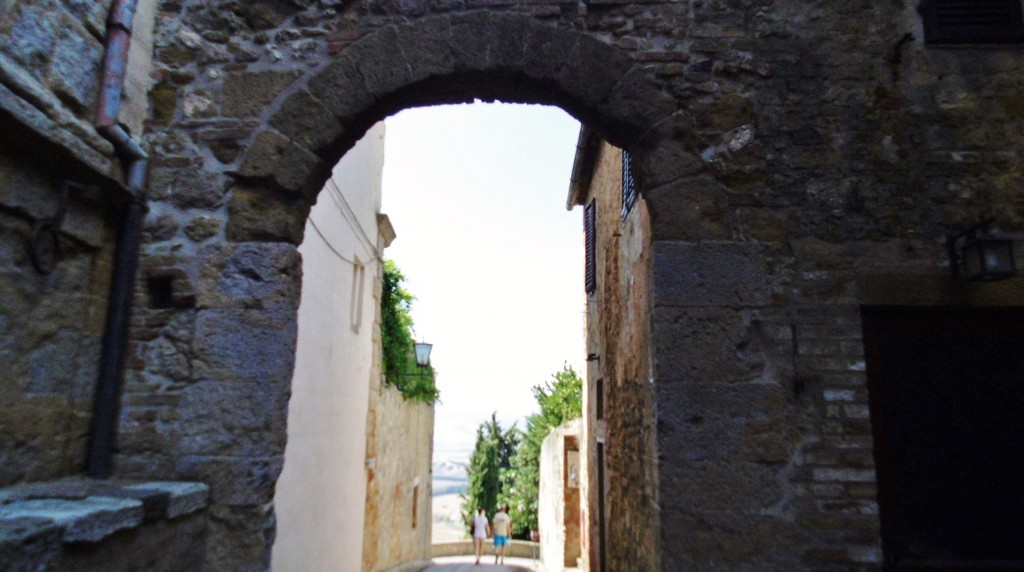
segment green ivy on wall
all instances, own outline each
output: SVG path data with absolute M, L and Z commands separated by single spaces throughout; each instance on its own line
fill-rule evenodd
M 435 384 L 435 370 L 431 367 L 421 367 L 416 364 L 414 352 L 413 322 L 410 311 L 411 305 L 415 297 L 402 286 L 405 276 L 392 260 L 385 260 L 381 302 L 381 323 L 382 367 L 386 383 L 399 389 L 406 398 L 434 404 L 439 398 L 439 392 Z

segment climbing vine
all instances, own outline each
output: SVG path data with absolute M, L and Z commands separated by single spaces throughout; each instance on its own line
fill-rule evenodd
M 410 310 L 415 297 L 403 287 L 405 276 L 392 260 L 385 260 L 381 300 L 381 323 L 382 367 L 386 383 L 399 389 L 406 398 L 431 403 L 436 402 L 440 395 L 435 383 L 435 370 L 431 367 L 421 367 L 416 364 L 414 353 L 413 321 Z

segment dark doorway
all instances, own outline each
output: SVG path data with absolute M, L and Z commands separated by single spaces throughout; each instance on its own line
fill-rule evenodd
M 601 572 L 606 572 L 607 555 L 606 548 L 607 544 L 606 527 L 605 502 L 605 456 L 604 443 L 599 441 L 597 445 L 598 498 L 598 518 L 599 534 L 598 538 L 599 548 L 599 561 L 598 570 Z
M 879 488 L 879 499 L 886 570 L 1024 570 L 1024 309 L 897 308 L 870 307 L 863 310 L 864 337 Z

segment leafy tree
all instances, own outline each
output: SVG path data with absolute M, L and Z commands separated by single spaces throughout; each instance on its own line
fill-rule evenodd
M 512 460 L 511 469 L 504 474 L 503 502 L 508 502 L 516 536 L 522 536 L 538 528 L 537 511 L 539 494 L 540 456 L 542 442 L 552 429 L 568 421 L 582 416 L 582 378 L 566 363 L 561 371 L 552 374 L 552 379 L 532 389 L 541 411 L 527 418 L 527 428 L 521 443 Z
M 439 393 L 435 383 L 435 372 L 432 367 L 422 368 L 416 364 L 414 352 L 413 323 L 410 311 L 414 296 L 403 287 L 405 277 L 395 263 L 391 260 L 385 260 L 382 284 L 381 307 L 381 324 L 382 366 L 386 383 L 394 386 L 400 390 L 406 398 L 432 403 L 438 401 Z
M 467 490 L 463 493 L 462 512 L 467 527 L 469 526 L 478 507 L 484 507 L 488 514 L 492 514 L 501 499 L 502 476 L 511 466 L 512 458 L 519 444 L 521 433 L 514 425 L 507 430 L 503 430 L 496 418 L 496 413 L 492 413 L 491 419 L 478 426 L 476 442 L 467 470 L 468 478 Z

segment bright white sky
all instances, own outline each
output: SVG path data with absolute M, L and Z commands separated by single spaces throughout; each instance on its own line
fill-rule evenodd
M 564 208 L 580 123 L 556 107 L 480 104 L 409 109 L 386 120 L 383 207 L 398 235 L 385 254 L 396 262 L 407 278 L 406 286 L 416 297 L 412 310 L 417 338 L 434 344 L 431 362 L 437 371 L 442 403 L 436 409 L 435 458 L 439 460 L 472 450 L 477 426 L 496 411 L 504 427 L 515 421 L 523 429 L 525 416 L 537 410 L 530 388 L 545 381 L 567 362 L 580 372 L 585 361 L 582 214 Z

